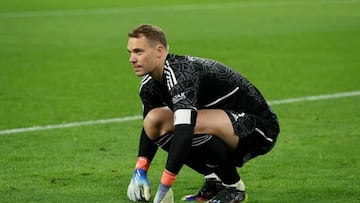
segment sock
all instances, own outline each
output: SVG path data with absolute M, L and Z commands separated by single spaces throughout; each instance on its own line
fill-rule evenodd
M 241 191 L 245 191 L 245 186 L 244 182 L 240 179 L 239 181 L 233 184 L 222 184 L 227 187 L 232 187 L 236 188 L 236 189 Z
M 214 173 L 210 173 L 212 174 L 205 175 L 205 179 L 208 179 L 213 178 L 219 181 L 221 181 L 219 177 Z

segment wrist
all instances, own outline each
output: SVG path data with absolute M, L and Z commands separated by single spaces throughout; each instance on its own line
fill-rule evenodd
M 150 163 L 149 159 L 148 159 L 145 157 L 138 157 L 136 162 L 135 169 L 142 169 L 146 171 L 149 169 Z
M 172 186 L 175 181 L 176 177 L 176 174 L 175 174 L 171 172 L 166 169 L 163 170 L 165 171 L 163 171 L 160 183 L 163 185 L 170 187 Z

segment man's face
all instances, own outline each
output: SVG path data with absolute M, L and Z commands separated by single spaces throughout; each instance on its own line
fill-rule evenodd
M 127 49 L 130 55 L 129 61 L 132 65 L 137 76 L 142 76 L 147 74 L 151 74 L 156 68 L 159 64 L 159 58 L 157 52 L 156 47 L 151 46 L 150 42 L 143 36 L 138 37 L 140 38 L 136 38 L 130 37 L 128 41 Z

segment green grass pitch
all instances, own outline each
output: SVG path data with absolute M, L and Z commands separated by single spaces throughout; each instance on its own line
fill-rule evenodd
M 216 59 L 229 65 L 243 74 L 261 90 L 269 101 L 346 92 L 360 92 L 360 0 L 257 0 L 253 1 L 225 0 L 177 1 L 153 0 L 126 1 L 114 0 L 97 1 L 13 0 L 2 0 L 0 4 L 0 131 L 36 126 L 61 125 L 75 122 L 141 115 L 141 104 L 138 97 L 139 79 L 134 74 L 128 61 L 128 54 L 126 50 L 127 32 L 139 23 L 151 23 L 161 26 L 167 33 L 171 52 Z M 135 162 L 141 125 L 141 120 L 7 134 L 0 134 L 0 202 L 128 202 L 126 191 Z M 281 123 L 281 132 L 277 145 L 268 155 L 254 159 L 239 170 L 246 184 L 250 202 L 360 202 L 360 126 L 360 96 L 346 97 L 272 105 Z M 180 173 L 174 186 L 176 203 L 184 195 L 196 192 L 202 184 L 202 177 L 185 166 Z M 154 196 L 167 155 L 160 150 L 150 168 L 149 175 Z

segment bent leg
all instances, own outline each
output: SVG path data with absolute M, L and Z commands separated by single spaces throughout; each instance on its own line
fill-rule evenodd
M 217 137 L 213 135 L 208 141 L 200 145 L 191 147 L 190 154 L 189 158 L 184 163 L 196 171 L 204 175 L 208 175 L 214 173 L 220 178 L 223 183 L 228 184 L 232 184 L 238 182 L 240 178 L 235 165 L 232 161 L 232 153 L 226 144 Z
M 232 123 L 227 114 L 224 110 L 218 109 L 203 109 L 198 111 L 198 114 L 195 129 L 195 134 L 211 134 L 216 136 L 225 142 L 227 146 L 234 150 L 237 146 L 239 141 L 239 137 L 235 134 L 234 129 Z
M 143 125 L 146 133 L 148 137 L 152 140 L 154 140 L 159 137 L 168 133 L 169 133 L 173 132 L 174 128 L 174 115 L 172 111 L 167 107 L 158 107 L 160 108 L 155 108 L 150 111 L 146 116 L 143 122 Z
M 235 149 L 239 141 L 239 137 L 235 135 L 233 127 L 231 122 L 227 114 L 223 110 L 219 109 L 202 109 L 198 111 L 197 119 L 195 127 L 194 134 L 209 134 L 214 135 L 218 137 L 226 143 L 231 149 Z M 144 120 L 144 126 L 146 133 L 150 139 L 154 140 L 159 137 L 165 134 L 173 132 L 174 128 L 174 116 L 172 111 L 167 107 L 160 107 L 152 110 L 148 113 Z

